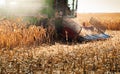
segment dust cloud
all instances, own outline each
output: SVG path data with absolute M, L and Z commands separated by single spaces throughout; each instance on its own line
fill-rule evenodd
M 40 13 L 40 12 L 46 5 L 45 4 L 45 0 L 0 0 L 0 15 L 8 15 L 23 16 L 33 16 Z

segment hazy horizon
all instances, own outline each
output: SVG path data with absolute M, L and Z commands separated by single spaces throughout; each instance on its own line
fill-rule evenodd
M 120 0 L 78 0 L 78 13 L 120 13 L 120 3 L 119 5 L 120 1 Z

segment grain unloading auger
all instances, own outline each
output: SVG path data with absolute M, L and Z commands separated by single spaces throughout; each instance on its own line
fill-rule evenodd
M 93 18 L 90 19 L 90 22 L 93 28 L 98 30 L 97 31 L 96 33 L 89 33 L 86 31 L 90 31 L 93 32 L 95 31 L 88 28 L 90 27 L 84 27 L 83 25 L 83 27 L 79 24 L 73 20 L 72 19 L 77 17 L 77 12 L 78 0 L 54 0 L 53 9 L 54 7 L 55 13 L 55 27 L 57 31 L 58 35 L 62 36 L 60 37 L 66 38 L 66 37 L 71 40 L 72 39 L 76 39 L 76 38 L 80 40 L 81 40 L 81 38 L 85 39 L 86 40 L 91 40 L 104 39 L 109 38 L 109 35 L 108 35 L 104 33 L 106 29 L 105 27 L 101 25 L 101 23 L 97 20 Z M 79 33 L 83 33 L 85 30 L 86 32 L 87 33 L 83 35 Z

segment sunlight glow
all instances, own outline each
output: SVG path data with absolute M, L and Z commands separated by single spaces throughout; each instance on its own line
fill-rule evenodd
M 0 7 L 5 5 L 5 0 L 0 0 Z
M 10 5 L 15 6 L 17 5 L 17 2 L 15 1 L 11 2 L 10 1 Z

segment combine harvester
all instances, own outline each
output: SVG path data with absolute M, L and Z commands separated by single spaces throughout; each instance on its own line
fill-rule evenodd
M 56 21 L 55 25 L 57 32 L 60 36 L 64 38 L 68 37 L 68 40 L 73 40 L 77 38 L 79 40 L 81 40 L 81 38 L 84 38 L 84 40 L 96 40 L 109 38 L 110 36 L 106 34 L 105 33 L 106 28 L 103 26 L 102 25 L 99 21 L 94 18 L 91 18 L 90 20 L 90 24 L 93 26 L 89 27 L 84 26 L 84 23 L 83 26 L 73 20 L 73 19 L 77 17 L 77 12 L 78 0 L 54 0 L 53 9 L 54 7 L 55 13 L 55 19 L 56 17 L 55 23 Z M 92 27 L 92 31 L 91 29 Z
M 105 39 L 110 37 L 110 36 L 105 34 L 105 29 L 106 31 L 105 27 L 103 27 L 99 21 L 93 18 L 91 18 L 90 22 L 92 26 L 92 28 L 97 29 L 96 33 L 93 33 L 96 31 L 94 30 L 89 29 L 89 27 L 83 26 L 73 20 L 73 19 L 77 17 L 77 10 L 78 4 L 78 0 L 42 0 L 38 0 L 38 2 L 33 0 L 26 0 L 25 2 L 29 3 L 27 4 L 32 4 L 28 2 L 30 2 L 35 3 L 31 6 L 32 5 L 27 5 L 24 3 L 24 0 L 17 0 L 19 1 L 14 0 L 8 1 L 10 0 L 6 0 L 7 2 L 6 6 L 10 8 L 8 9 L 10 9 L 14 8 L 12 9 L 14 10 L 19 8 L 20 10 L 20 7 L 27 11 L 29 11 L 33 12 L 35 8 L 38 10 L 38 7 L 45 7 L 43 14 L 44 13 L 48 15 L 48 18 L 51 17 L 55 19 L 54 22 L 56 23 L 54 24 L 58 35 L 62 38 L 66 39 L 67 38 L 68 40 L 72 40 L 76 39 L 81 40 L 81 38 L 84 38 L 86 40 L 90 40 Z M 45 4 L 42 4 L 42 3 L 44 1 L 46 1 L 46 5 L 44 6 L 40 6 L 43 5 Z M 41 1 L 41 4 L 42 5 L 40 5 L 37 4 L 40 3 Z M 46 22 L 43 21 L 43 23 L 46 23 Z M 30 8 L 32 9 L 28 9 L 28 7 Z M 38 5 L 36 6 L 35 6 L 36 4 Z M 22 4 L 23 6 L 20 5 Z M 34 8 L 32 7 L 36 7 Z M 46 24 L 42 24 L 44 25 Z M 92 33 L 89 33 L 90 32 Z

